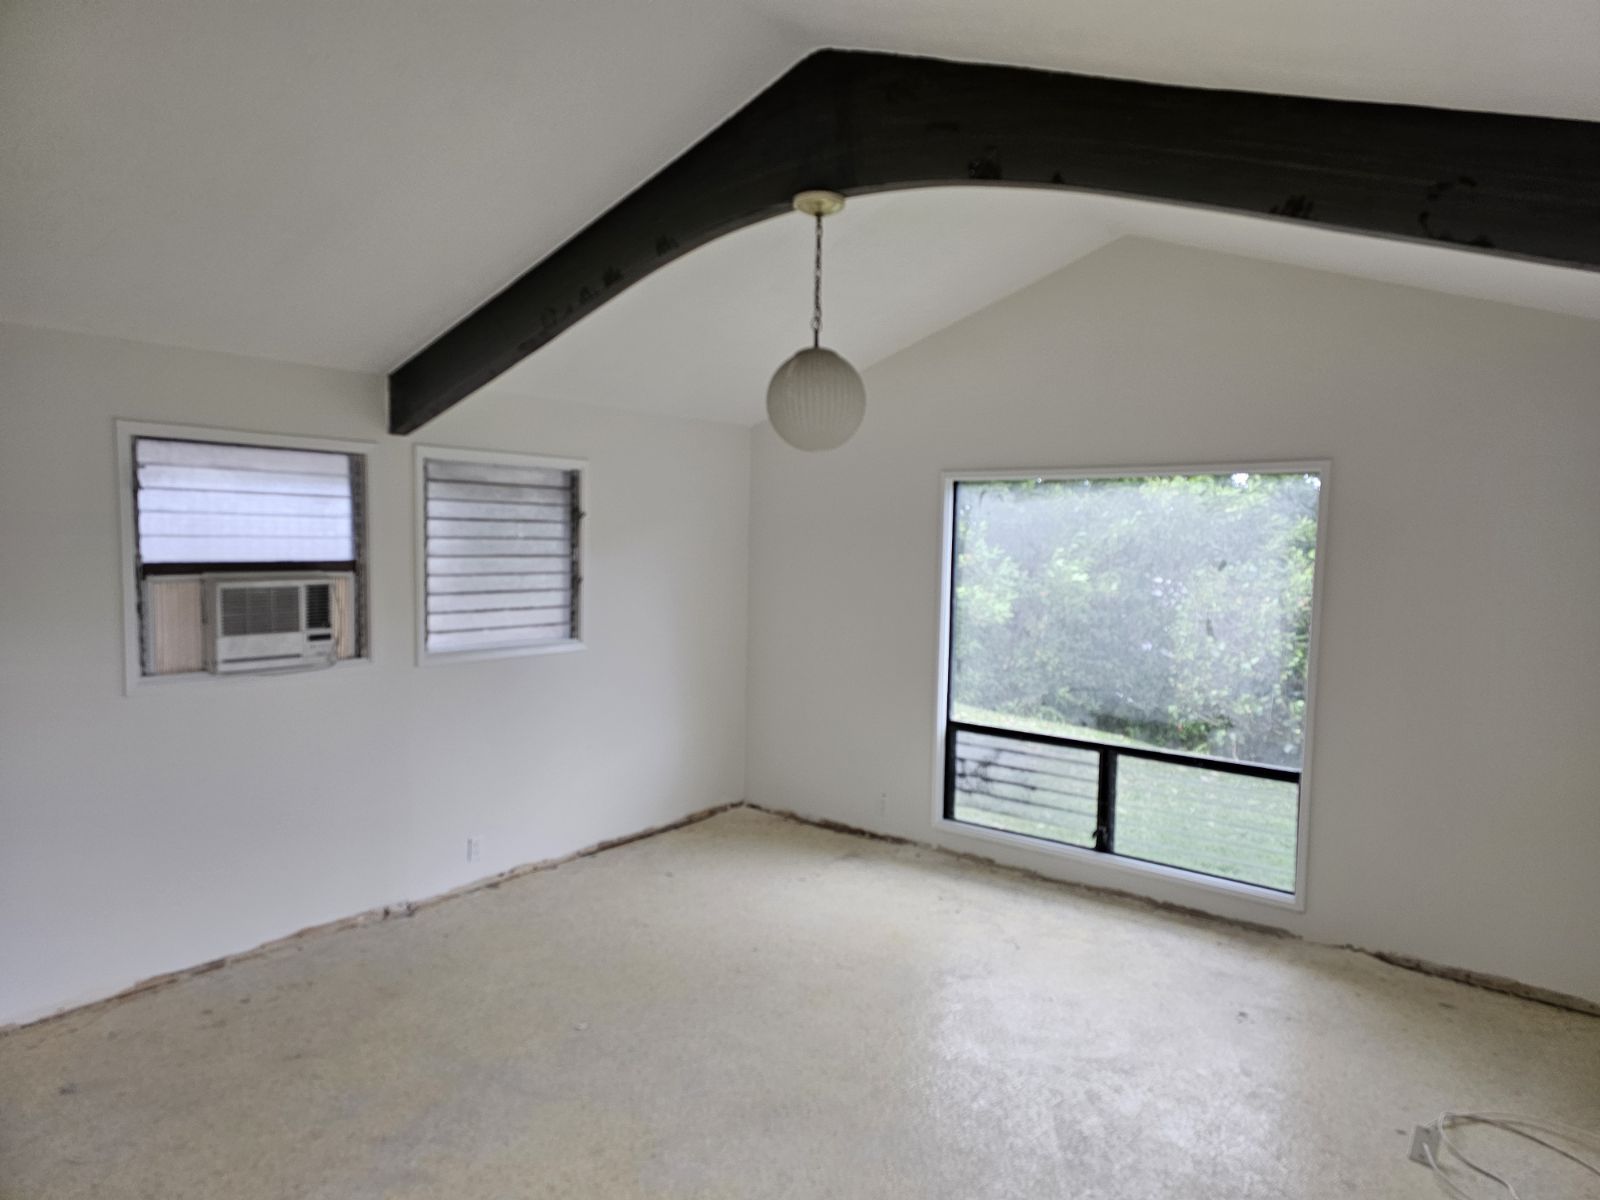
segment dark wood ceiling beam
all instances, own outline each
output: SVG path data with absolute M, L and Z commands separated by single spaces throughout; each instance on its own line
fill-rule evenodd
M 639 279 L 707 241 L 787 210 L 794 192 L 815 186 L 851 194 L 934 185 L 1046 186 L 1184 203 L 1600 271 L 1600 123 L 1188 88 L 874 53 L 825 50 L 808 56 L 684 154 L 390 375 L 390 429 L 408 434 L 483 386 Z

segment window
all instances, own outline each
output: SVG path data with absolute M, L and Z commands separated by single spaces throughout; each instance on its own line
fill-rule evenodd
M 303 439 L 261 439 L 215 431 L 119 423 L 119 450 L 124 469 L 125 555 L 129 560 L 129 684 L 152 678 L 323 665 L 364 656 L 366 645 L 363 536 L 365 447 Z
M 574 460 L 419 447 L 417 453 L 419 600 L 418 658 L 420 662 L 538 653 L 579 648 L 581 482 L 584 463 Z
M 941 815 L 946 825 L 1073 848 L 1228 882 L 1219 886 L 1294 896 L 1299 878 L 1303 767 L 1308 730 L 1315 580 L 1324 465 L 1203 472 L 952 478 L 947 482 L 949 598 L 943 725 Z

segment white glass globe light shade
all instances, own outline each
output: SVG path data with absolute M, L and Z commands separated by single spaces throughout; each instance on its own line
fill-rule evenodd
M 768 386 L 767 412 L 775 432 L 788 444 L 803 451 L 823 451 L 841 446 L 855 433 L 863 420 L 866 400 L 863 381 L 854 366 L 830 349 L 808 347 L 797 352 L 779 367 Z

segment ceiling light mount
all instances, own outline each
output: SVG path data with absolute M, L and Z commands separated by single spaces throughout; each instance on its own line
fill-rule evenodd
M 800 213 L 817 218 L 834 215 L 841 211 L 845 204 L 845 197 L 837 192 L 824 189 L 803 190 L 793 197 L 793 208 Z
M 773 429 L 785 442 L 803 451 L 833 450 L 849 439 L 860 425 L 865 409 L 865 388 L 859 374 L 850 363 L 834 351 L 821 347 L 823 218 L 843 210 L 844 196 L 834 191 L 815 189 L 799 192 L 793 199 L 794 210 L 815 220 L 815 243 L 813 281 L 812 345 L 797 352 L 775 372 L 767 392 L 767 410 Z

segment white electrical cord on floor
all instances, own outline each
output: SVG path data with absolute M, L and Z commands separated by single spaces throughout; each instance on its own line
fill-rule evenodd
M 1600 1150 L 1600 1133 L 1554 1122 L 1532 1119 L 1504 1113 L 1447 1111 L 1440 1114 L 1431 1124 L 1417 1128 L 1413 1146 L 1413 1158 L 1429 1166 L 1441 1187 L 1458 1200 L 1480 1200 L 1479 1196 L 1465 1190 L 1447 1175 L 1445 1157 L 1452 1156 L 1462 1166 L 1502 1188 L 1510 1200 L 1523 1200 L 1513 1184 L 1469 1158 L 1449 1136 L 1450 1129 L 1473 1124 L 1490 1126 L 1523 1138 L 1554 1152 L 1600 1178 L 1600 1165 L 1540 1136 L 1546 1134 L 1586 1148 Z

